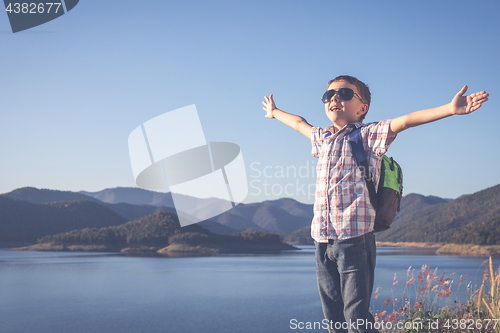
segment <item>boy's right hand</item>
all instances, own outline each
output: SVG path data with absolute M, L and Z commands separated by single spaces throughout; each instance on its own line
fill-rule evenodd
M 265 118 L 275 118 L 277 119 L 286 125 L 291 127 L 296 130 L 310 139 L 312 126 L 303 118 L 299 116 L 288 113 L 281 110 L 277 109 L 273 99 L 273 93 L 269 97 L 265 96 L 264 98 L 265 100 L 261 103 L 265 106 L 263 108 L 266 112 Z
M 273 112 L 276 108 L 276 106 L 273 99 L 273 95 L 272 93 L 269 97 L 265 96 L 264 98 L 266 99 L 261 103 L 265 106 L 263 108 L 266 112 L 266 113 L 265 117 L 270 118 L 274 118 Z

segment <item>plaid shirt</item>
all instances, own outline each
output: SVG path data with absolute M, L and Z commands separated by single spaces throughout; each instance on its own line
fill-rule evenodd
M 336 133 L 332 125 L 325 128 L 314 127 L 311 129 L 312 155 L 319 158 L 317 166 L 317 177 L 314 210 L 314 216 L 311 227 L 311 236 L 315 241 L 325 243 L 330 239 L 335 240 L 347 239 L 360 236 L 372 231 L 376 212 L 370 203 L 369 194 L 362 175 L 351 152 L 348 136 L 351 131 L 348 125 Z M 377 189 L 382 158 L 396 136 L 388 137 L 390 120 L 367 124 L 361 130 L 361 134 L 370 169 L 373 175 L 374 183 Z M 360 122 L 355 125 L 362 126 Z

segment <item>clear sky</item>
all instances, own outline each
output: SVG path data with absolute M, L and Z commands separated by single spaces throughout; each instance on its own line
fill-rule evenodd
M 202 1 L 112 1 L 82 0 L 72 11 L 55 20 L 24 32 L 12 34 L 6 13 L 0 15 L 1 106 L 0 157 L 0 194 L 23 186 L 75 191 L 95 191 L 118 186 L 135 187 L 128 154 L 127 139 L 132 130 L 152 117 L 195 103 L 208 141 L 227 141 L 239 144 L 246 165 L 249 184 L 248 203 L 287 196 L 309 203 L 313 202 L 315 160 L 308 139 L 277 121 L 265 118 L 261 103 L 264 96 L 273 93 L 278 108 L 302 116 L 314 126 L 329 126 L 320 97 L 326 89 L 327 81 L 342 73 L 356 76 L 371 87 L 372 103 L 365 122 L 389 119 L 414 111 L 448 103 L 464 84 L 469 85 L 469 92 L 484 90 L 490 93 L 490 100 L 478 111 L 470 115 L 453 117 L 402 132 L 388 151 L 404 168 L 404 192 L 453 198 L 500 184 L 499 132 L 500 46 L 498 40 L 500 3 L 496 1 Z

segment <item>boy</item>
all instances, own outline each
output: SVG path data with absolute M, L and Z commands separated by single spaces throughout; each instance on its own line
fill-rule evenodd
M 459 91 L 450 103 L 439 107 L 415 112 L 394 119 L 362 125 L 361 123 L 369 109 L 371 97 L 368 87 L 362 82 L 352 76 L 340 76 L 328 82 L 328 89 L 322 99 L 325 104 L 325 113 L 333 124 L 325 128 L 313 127 L 302 117 L 290 114 L 276 108 L 272 94 L 263 101 L 266 118 L 275 118 L 298 131 L 310 139 L 312 143 L 312 155 L 319 158 L 317 169 L 316 196 L 314 207 L 314 216 L 311 227 L 311 235 L 316 245 L 316 262 L 318 286 L 324 314 L 331 332 L 377 332 L 373 327 L 374 318 L 369 311 L 369 305 L 373 288 L 376 257 L 375 238 L 372 231 L 376 212 L 370 203 L 369 194 L 362 176 L 351 153 L 348 137 L 354 126 L 362 126 L 361 135 L 375 185 L 377 189 L 382 158 L 397 134 L 406 129 L 457 114 L 468 114 L 478 109 L 490 96 L 484 91 L 465 96 L 467 85 Z

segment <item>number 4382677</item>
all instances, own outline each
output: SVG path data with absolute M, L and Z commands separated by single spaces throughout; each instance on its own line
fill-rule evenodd
M 443 326 L 444 327 L 455 330 L 458 329 L 476 329 L 487 328 L 491 325 L 494 330 L 498 323 L 499 319 L 480 319 L 476 320 L 470 319 L 469 320 L 463 319 L 460 320 L 456 319 L 451 319 L 453 320 L 448 319 Z
M 50 13 L 51 11 L 57 13 L 61 5 L 60 1 L 59 3 L 9 3 L 5 10 L 9 13 L 13 13 L 18 14 L 18 13 L 31 14 L 35 14 Z

